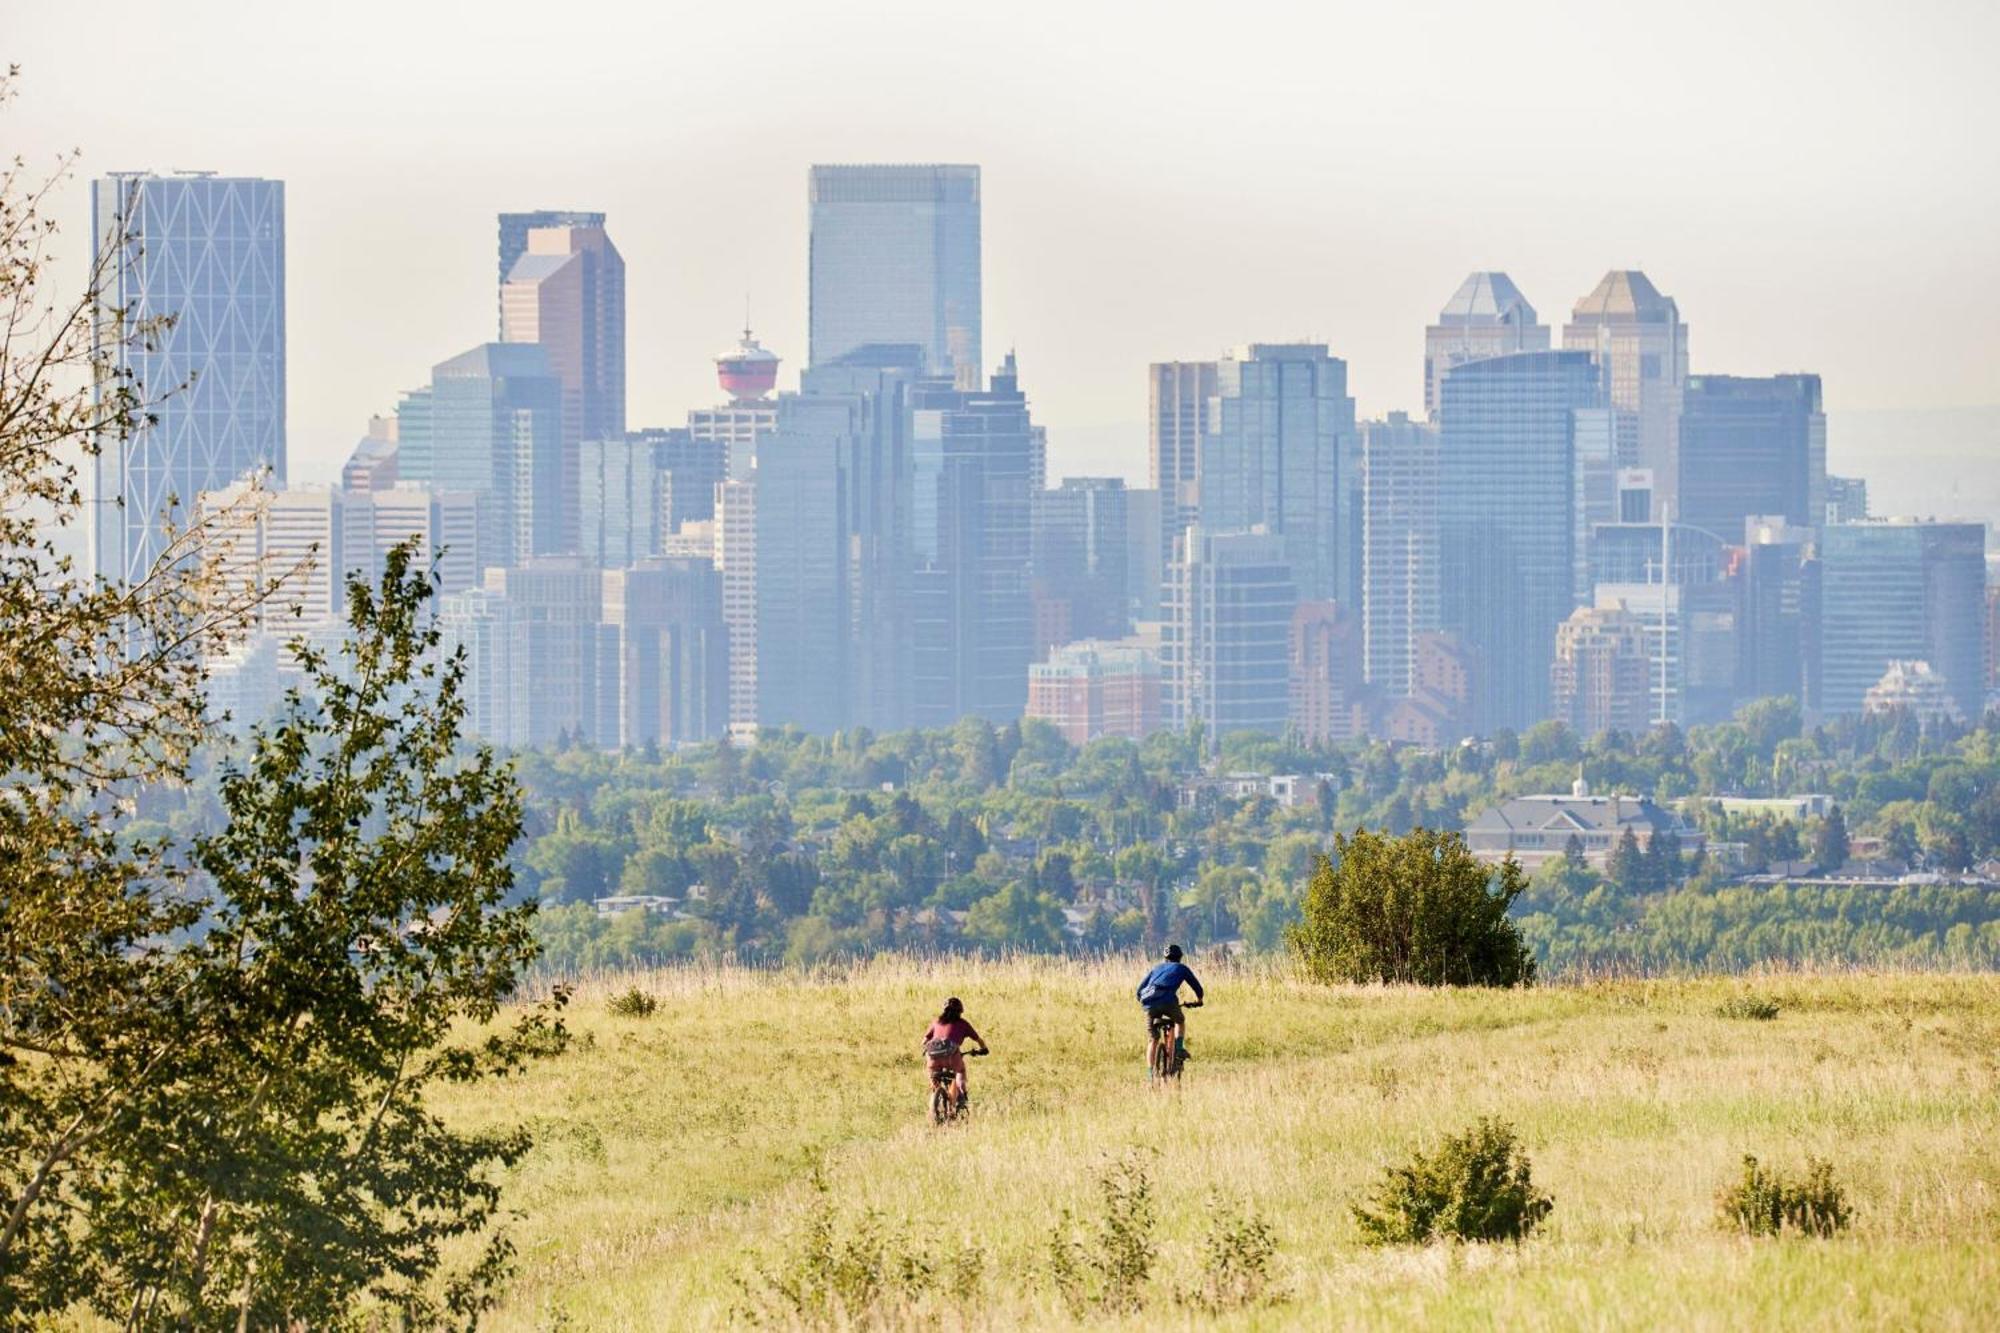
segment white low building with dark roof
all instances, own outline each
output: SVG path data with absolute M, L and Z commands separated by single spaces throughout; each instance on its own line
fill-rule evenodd
M 1656 836 L 1676 835 L 1683 855 L 1702 851 L 1705 836 L 1670 810 L 1645 797 L 1627 793 L 1594 796 L 1580 777 L 1569 795 L 1530 795 L 1511 798 L 1479 813 L 1463 831 L 1470 850 L 1482 860 L 1498 863 L 1509 856 L 1531 873 L 1546 861 L 1564 854 L 1573 837 L 1581 843 L 1585 859 L 1592 867 L 1602 869 L 1628 829 L 1644 851 Z

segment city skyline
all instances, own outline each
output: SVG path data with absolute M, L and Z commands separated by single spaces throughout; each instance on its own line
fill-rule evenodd
M 1720 86 L 1709 108 L 1654 110 L 1598 73 L 1556 96 L 1578 55 L 1618 40 L 1622 24 L 1598 16 L 1551 35 L 1508 98 L 1535 132 L 1505 146 L 1482 128 L 1425 148 L 1420 127 L 1465 106 L 1459 93 L 1403 130 L 1390 121 L 1497 44 L 1517 55 L 1522 43 L 1471 9 L 1425 25 L 1427 75 L 1399 92 L 1400 62 L 1357 60 L 1358 93 L 1323 99 L 1294 54 L 1278 52 L 1265 103 L 1243 112 L 1271 142 L 1189 135 L 1214 99 L 1134 91 L 1131 72 L 1101 71 L 1067 106 L 1066 138 L 1032 105 L 1000 118 L 977 114 L 1054 58 L 1020 47 L 1033 28 L 947 15 L 844 68 L 840 94 L 808 114 L 796 100 L 823 84 L 806 55 L 823 20 L 805 12 L 758 64 L 764 100 L 716 97 L 709 70 L 685 87 L 611 97 L 592 142 L 559 145 L 558 127 L 476 96 L 496 79 L 456 54 L 435 91 L 340 104 L 341 121 L 296 109 L 316 99 L 272 95 L 274 71 L 252 64 L 235 84 L 165 97 L 163 114 L 141 119 L 87 104 L 59 16 L 25 9 L 10 24 L 25 73 L 9 125 L 29 161 L 80 142 L 85 175 L 136 165 L 196 166 L 287 181 L 291 288 L 290 462 L 298 480 L 330 479 L 369 414 L 387 411 L 441 351 L 491 336 L 494 215 L 521 208 L 583 208 L 608 214 L 631 270 L 630 308 L 656 312 L 631 334 L 629 422 L 669 426 L 709 399 L 707 353 L 739 323 L 747 288 L 754 327 L 794 374 L 806 362 L 805 176 L 812 162 L 973 162 L 983 169 L 986 363 L 1010 345 L 1030 353 L 1054 476 L 1109 473 L 1144 481 L 1146 364 L 1213 357 L 1233 343 L 1310 339 L 1346 361 L 1361 417 L 1422 409 L 1421 332 L 1468 271 L 1502 268 L 1552 327 L 1606 268 L 1644 267 L 1694 328 L 1691 372 L 1825 377 L 1830 470 L 1877 478 L 1877 508 L 1989 517 L 2000 510 L 1959 441 L 1991 438 L 1993 416 L 1956 417 L 1990 403 L 1992 242 L 1977 220 L 1991 213 L 1994 174 L 1954 157 L 1994 104 L 1971 59 L 1994 16 L 1968 8 L 1905 23 L 1859 20 L 1869 41 L 1822 40 L 1836 25 L 1743 15 L 1742 48 L 1779 29 L 1798 106 L 1731 76 L 1741 62 L 1701 44 L 1697 14 L 1627 54 L 1657 76 Z M 239 56 L 210 8 L 174 18 L 131 15 L 163 53 L 158 68 Z M 1918 412 L 1934 466 L 1881 477 L 1855 450 L 1896 430 L 1888 411 Z M 1846 107 L 1833 90 L 1863 74 L 1909 85 L 1890 107 Z M 966 96 L 916 128 L 891 114 L 907 97 L 957 81 Z M 702 180 L 703 208 L 661 209 L 653 180 Z M 378 55 L 384 87 L 436 20 L 406 13 L 412 39 Z M 1409 19 L 1370 17 L 1365 31 L 1384 52 L 1418 38 Z M 561 32 L 550 39 L 555 94 L 584 94 Z M 493 116 L 495 133 L 454 152 L 465 128 L 455 93 Z M 870 85 L 877 62 L 902 62 L 908 81 L 895 93 Z M 72 237 L 82 229 L 79 182 L 57 195 Z M 1319 149 L 1283 177 L 1268 168 L 1309 142 Z M 1147 36 L 1177 59 L 1194 58 L 1183 38 Z M 1209 58 L 1243 59 L 1241 39 L 1221 38 Z M 333 68 L 346 38 L 329 29 L 321 53 Z M 1896 201 L 1920 185 L 1925 207 L 1914 215 Z M 988 46 L 970 55 L 953 46 L 968 33 Z M 1341 207 L 1356 188 L 1368 191 L 1368 209 Z M 1569 118 L 1573 100 L 1597 104 L 1591 118 Z M 631 98 L 670 99 L 637 117 Z M 1064 25 L 1086 29 L 1108 20 L 1072 14 Z M 1811 144 L 1789 138 L 1807 122 L 1820 127 Z M 639 34 L 658 18 L 620 15 Z M 721 39 L 696 23 L 693 45 Z M 1592 188 L 1572 189 L 1587 159 Z

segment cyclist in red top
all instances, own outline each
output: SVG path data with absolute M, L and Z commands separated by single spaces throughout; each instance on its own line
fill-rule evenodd
M 957 997 L 950 997 L 936 1020 L 927 1028 L 922 1040 L 928 1075 L 940 1069 L 949 1069 L 954 1075 L 954 1093 L 962 1106 L 968 1096 L 965 1060 L 960 1047 L 968 1039 L 978 1045 L 975 1054 L 983 1056 L 989 1053 L 986 1043 L 964 1018 L 962 1001 Z

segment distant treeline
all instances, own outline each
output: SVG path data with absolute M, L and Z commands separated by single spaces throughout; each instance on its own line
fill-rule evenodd
M 708 953 L 800 961 L 904 947 L 991 951 L 1137 947 L 1170 935 L 1198 948 L 1230 939 L 1253 951 L 1278 948 L 1314 862 L 1338 828 L 1458 827 L 1485 805 L 1512 794 L 1567 790 L 1580 764 L 1594 790 L 1639 792 L 1659 799 L 1828 793 L 1839 814 L 1802 823 L 1690 804 L 1690 816 L 1755 870 L 1771 865 L 1838 870 L 1854 837 L 1877 840 L 1888 867 L 1960 871 L 2000 854 L 2000 726 L 1925 733 L 1904 717 L 1853 719 L 1806 729 L 1792 700 L 1763 700 L 1721 726 L 1580 739 L 1555 722 L 1440 753 L 1379 744 L 1314 748 L 1283 737 L 1231 734 L 1208 764 L 1199 732 L 1100 740 L 1078 750 L 1041 723 L 996 727 L 970 719 L 948 730 L 816 737 L 781 731 L 747 752 L 720 747 L 618 755 L 580 748 L 517 757 L 530 800 L 529 836 L 519 853 L 522 888 L 545 904 L 539 927 L 549 967 L 590 970 Z M 1613 861 L 1604 873 L 1555 861 L 1516 908 L 1545 967 L 1740 967 L 1764 961 L 1917 960 L 1992 967 L 2000 955 L 2000 898 L 1973 887 L 1738 886 L 1718 863 L 1655 857 Z M 1238 795 L 1225 774 L 1301 774 L 1289 806 L 1262 787 Z M 601 916 L 591 904 L 610 895 L 647 896 L 658 911 Z

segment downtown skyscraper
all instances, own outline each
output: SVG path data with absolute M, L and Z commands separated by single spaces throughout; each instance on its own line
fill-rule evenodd
M 1673 300 L 1661 293 L 1642 271 L 1613 269 L 1575 306 L 1563 336 L 1564 349 L 1591 352 L 1604 370 L 1610 406 L 1623 415 L 1618 466 L 1645 468 L 1652 472 L 1655 518 L 1662 504 L 1673 505 L 1678 518 L 1679 420 L 1688 368 L 1688 331 Z
M 141 580 L 165 547 L 164 518 L 186 526 L 200 496 L 266 467 L 280 484 L 286 476 L 285 208 L 282 181 L 199 172 L 166 174 L 115 173 L 92 183 L 92 236 L 104 286 L 94 313 L 94 341 L 109 363 L 96 388 L 101 398 L 115 384 L 128 383 L 143 410 L 157 418 L 124 440 L 103 439 L 93 461 L 93 573 L 114 581 Z M 149 338 L 133 336 L 151 321 L 172 321 Z
M 966 165 L 821 165 L 812 167 L 809 182 L 810 232 L 809 365 L 824 365 L 868 344 L 915 344 L 923 349 L 928 373 L 951 376 L 958 388 L 977 388 L 981 371 L 981 227 L 979 167 Z
M 573 551 L 577 529 L 575 468 L 562 438 L 563 386 L 542 346 L 536 344 L 488 343 L 434 366 L 430 386 L 407 393 L 397 410 L 399 478 L 437 490 L 478 495 L 481 508 L 481 560 L 488 566 L 509 566 L 529 557 Z
M 1747 518 L 1780 518 L 1793 526 L 1814 526 L 1824 522 L 1826 428 L 1819 375 L 1789 374 L 1762 378 L 1719 375 L 1693 375 L 1687 381 L 1680 420 L 1676 520 L 1706 530 L 1732 544 L 1743 542 Z
M 1360 605 L 1361 531 L 1359 448 L 1353 399 L 1347 395 L 1347 364 L 1318 344 L 1254 344 L 1218 361 L 1216 396 L 1199 466 L 1199 522 L 1210 534 L 1264 527 L 1281 542 L 1303 600 L 1336 599 L 1355 609 Z
M 1557 628 L 1576 605 L 1576 416 L 1602 406 L 1604 375 L 1592 354 L 1580 351 L 1519 353 L 1462 364 L 1444 378 L 1439 426 L 1440 619 L 1477 657 L 1472 723 L 1483 732 L 1503 727 L 1522 729 L 1550 716 L 1550 665 Z
M 1504 272 L 1476 271 L 1467 277 L 1441 311 L 1437 322 L 1426 329 L 1424 368 L 1425 411 L 1434 421 L 1440 407 L 1442 381 L 1452 368 L 1469 361 L 1523 351 L 1546 351 L 1550 345 L 1550 330 L 1538 320 L 1537 312 Z

